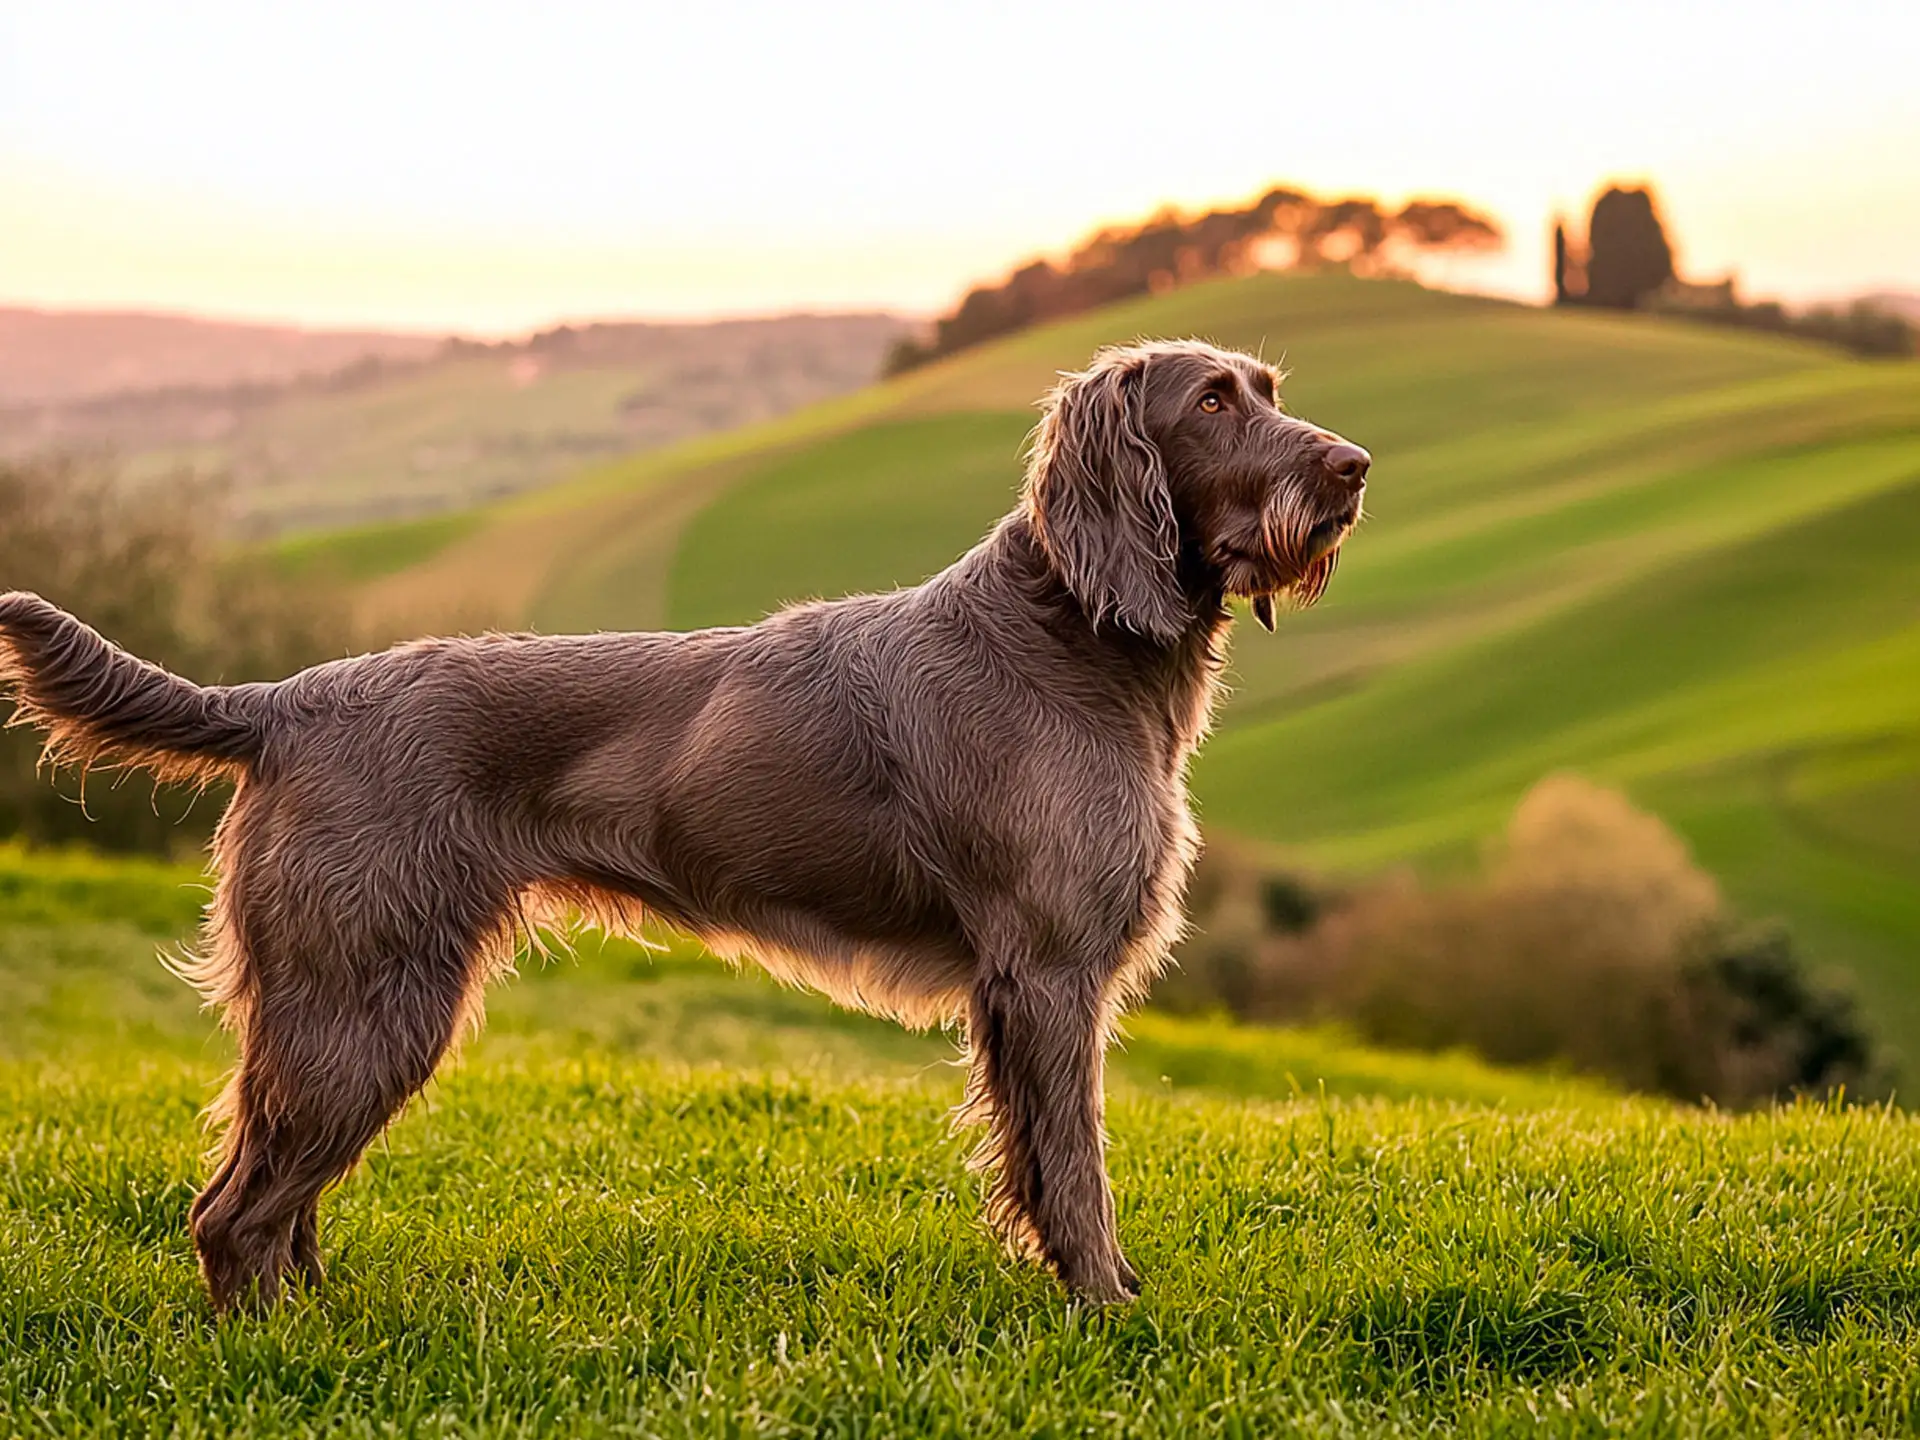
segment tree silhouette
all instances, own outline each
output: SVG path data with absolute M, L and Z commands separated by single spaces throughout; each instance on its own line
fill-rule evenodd
M 1302 266 L 1339 265 L 1367 274 L 1398 273 L 1416 253 L 1497 249 L 1502 238 L 1496 222 L 1448 199 L 1414 200 L 1397 212 L 1386 211 L 1367 196 L 1324 202 L 1296 190 L 1275 187 L 1245 207 L 1220 209 L 1189 218 L 1167 207 L 1135 226 L 1110 226 L 1088 237 L 1060 264 L 1038 259 L 1021 266 L 1003 281 L 970 289 L 953 312 L 937 321 L 930 338 L 901 340 L 887 360 L 884 373 L 896 374 L 1025 326 L 1219 275 L 1233 275 L 1290 262 Z
M 1585 303 L 1608 308 L 1632 309 L 1674 276 L 1672 252 L 1655 209 L 1651 190 L 1610 187 L 1596 200 L 1589 226 Z
M 1581 246 L 1557 217 L 1553 235 L 1553 279 L 1556 305 L 1591 305 L 1623 309 L 1637 308 L 1690 321 L 1804 336 L 1864 357 L 1908 357 L 1920 352 L 1920 328 L 1869 302 L 1856 302 L 1849 308 L 1818 307 L 1793 311 L 1777 300 L 1741 303 L 1732 275 L 1711 283 L 1678 283 L 1671 250 L 1650 189 L 1609 186 L 1596 200 L 1591 217 L 1583 274 Z

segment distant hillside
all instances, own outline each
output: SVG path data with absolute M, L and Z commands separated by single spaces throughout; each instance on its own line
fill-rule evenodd
M 437 351 L 441 337 L 374 332 L 308 330 L 294 327 L 219 321 L 164 314 L 58 311 L 0 307 L 0 405 L 77 401 L 124 392 L 186 387 L 209 388 L 285 383 L 300 377 L 325 375 L 368 356 L 389 360 L 421 359 Z
M 868 384 L 906 324 L 888 315 L 794 315 L 699 324 L 605 323 L 559 327 L 522 341 L 494 344 L 406 338 L 410 351 L 336 348 L 331 371 L 215 384 L 191 380 L 209 368 L 164 369 L 161 350 L 147 351 L 149 388 L 0 407 L 0 457 L 64 450 L 111 454 L 133 480 L 180 468 L 229 479 L 234 522 L 253 535 L 430 515 L 533 489 L 594 461 L 764 420 Z
M 1291 406 L 1368 444 L 1376 458 L 1369 516 L 1322 608 L 1287 620 L 1275 638 L 1244 626 L 1233 647 L 1235 693 L 1194 774 L 1207 826 L 1287 846 L 1310 863 L 1341 870 L 1469 856 L 1534 781 L 1565 768 L 1623 788 L 1682 832 L 1747 914 L 1787 916 L 1815 959 L 1856 969 L 1879 1017 L 1911 1053 L 1920 1053 L 1920 530 L 1920 363 L 1853 361 L 1820 346 L 1633 315 L 1556 312 L 1346 277 L 1271 275 L 1195 286 L 1022 334 L 767 426 L 592 470 L 567 485 L 429 526 L 363 532 L 305 546 L 305 559 L 370 577 L 365 604 L 396 631 L 482 621 L 564 629 L 747 621 L 788 599 L 917 581 L 961 552 L 1014 500 L 1034 397 L 1099 344 L 1143 334 L 1202 334 L 1286 358 Z

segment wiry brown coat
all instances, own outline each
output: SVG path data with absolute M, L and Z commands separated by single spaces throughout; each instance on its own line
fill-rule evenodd
M 1180 925 L 1180 895 L 1197 847 L 1184 770 L 1209 721 L 1231 593 L 1250 595 L 1267 622 L 1274 593 L 1314 598 L 1358 513 L 1366 453 L 1279 410 L 1271 370 L 1249 358 L 1187 341 L 1110 350 L 1054 390 L 1036 434 L 1023 502 L 975 549 L 921 587 L 790 608 L 754 626 L 682 634 L 508 635 L 424 641 L 317 667 L 278 684 L 202 688 L 130 656 L 36 595 L 0 595 L 0 672 L 58 760 L 141 764 L 172 778 L 231 777 L 238 787 L 213 846 L 220 879 L 194 976 L 237 1034 L 241 1060 L 220 1107 L 227 1122 L 222 1163 L 192 1209 L 192 1229 L 214 1304 L 272 1300 L 291 1271 L 319 1279 L 316 1201 L 428 1078 L 529 922 L 571 905 L 622 931 L 650 914 L 849 1004 L 914 1023 L 963 1018 L 971 1052 L 967 1113 L 986 1124 L 990 1219 L 1082 1296 L 1117 1301 L 1139 1286 L 1118 1245 L 1103 1158 L 1103 1058 L 1116 1015 L 1150 983 Z

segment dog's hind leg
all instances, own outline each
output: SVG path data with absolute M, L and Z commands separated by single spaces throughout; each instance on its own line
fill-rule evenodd
M 1094 975 L 1017 963 L 985 970 L 971 997 L 968 1030 L 970 1061 L 967 1113 L 989 1125 L 978 1161 L 993 1172 L 988 1199 L 988 1219 L 1017 1246 L 1047 1262 L 1072 1292 L 1099 1302 L 1117 1302 L 1138 1294 L 1139 1280 L 1118 1246 L 1113 1202 L 1105 1170 L 1103 1077 L 1109 1018 L 1104 991 Z
M 310 1290 L 317 1290 L 324 1282 L 325 1270 L 318 1239 L 318 1198 L 317 1194 L 296 1214 L 291 1233 L 291 1252 L 294 1269 L 303 1284 Z
M 291 930 L 283 922 L 243 927 L 254 984 L 241 1043 L 241 1064 L 228 1090 L 226 1159 L 192 1212 L 193 1235 L 215 1308 L 272 1303 L 295 1268 L 311 1279 L 319 1274 L 316 1207 L 321 1191 L 347 1171 L 407 1100 L 425 1084 L 454 1038 L 482 969 L 481 953 L 492 919 L 485 915 L 418 914 L 402 927 L 388 908 L 378 937 L 360 937 L 356 948 L 336 928 L 323 925 Z

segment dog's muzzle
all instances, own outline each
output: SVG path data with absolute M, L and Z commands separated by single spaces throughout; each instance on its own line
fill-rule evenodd
M 1309 569 L 1327 559 L 1343 542 L 1359 521 L 1371 456 L 1364 448 L 1329 433 L 1327 446 L 1319 458 L 1323 481 L 1320 488 L 1327 512 L 1311 526 L 1300 546 L 1301 561 Z M 1274 592 L 1262 592 L 1252 597 L 1252 614 L 1270 634 L 1275 628 Z

